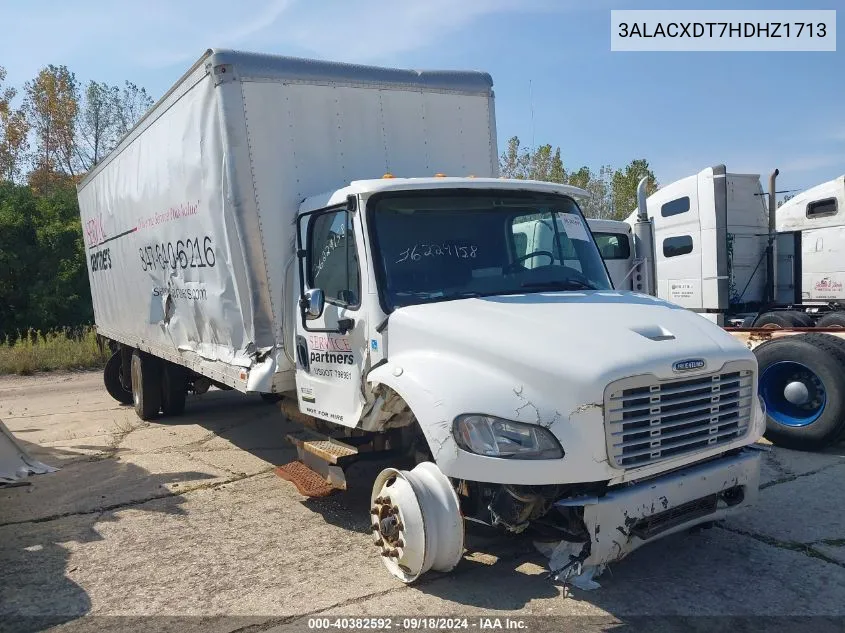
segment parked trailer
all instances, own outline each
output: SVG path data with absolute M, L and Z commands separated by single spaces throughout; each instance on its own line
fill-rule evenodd
M 315 478 L 321 487 L 346 488 L 345 467 L 367 456 L 393 460 L 373 486 L 370 511 L 374 542 L 389 572 L 408 583 L 431 569 L 449 571 L 462 557 L 465 519 L 517 533 L 533 526 L 574 549 L 559 575 L 601 567 L 662 536 L 731 514 L 753 503 L 758 489 L 759 453 L 750 448 L 765 430 L 754 354 L 721 329 L 664 301 L 614 291 L 577 202 L 583 190 L 552 183 L 498 179 L 492 80 L 484 73 L 404 71 L 222 51 L 208 51 L 78 188 L 97 327 L 117 351 L 105 370 L 106 388 L 119 400 L 131 400 L 142 419 L 181 414 L 187 389 L 199 393 L 211 385 L 283 397 L 283 410 L 304 429 L 291 435 L 300 459 L 279 469 L 307 493 Z M 523 222 L 540 218 L 556 236 L 547 255 L 524 251 Z M 554 261 L 542 268 L 530 264 L 540 254 Z
M 769 177 L 769 192 L 765 194 L 758 174 L 729 173 L 724 165 L 717 165 L 662 187 L 647 199 L 647 215 L 653 227 L 654 253 L 654 279 L 656 295 L 705 315 L 719 324 L 750 327 L 845 327 L 845 175 L 809 189 L 777 207 L 775 198 L 777 169 Z M 637 221 L 638 209 L 625 220 L 632 228 Z
M 767 418 L 766 437 L 778 445 L 794 449 L 818 450 L 845 438 L 845 332 L 838 328 L 824 329 L 824 320 L 815 328 L 786 328 L 792 321 L 785 321 L 776 327 L 769 319 L 760 327 L 748 328 L 724 327 L 727 331 L 756 353 L 760 372 L 759 391 L 766 406 Z M 708 296 L 708 281 L 695 277 L 700 286 L 696 286 L 689 280 L 664 278 L 671 273 L 661 272 L 664 260 L 649 254 L 649 243 L 659 244 L 674 238 L 651 228 L 654 215 L 649 202 L 640 202 L 641 208 L 649 208 L 649 218 L 642 218 L 632 228 L 631 221 L 588 220 L 616 289 L 634 289 L 652 294 L 659 293 L 672 295 L 679 304 L 686 298 L 697 306 L 701 306 L 701 296 Z M 752 280 L 750 266 L 745 274 L 736 273 L 741 279 Z M 744 261 L 750 265 L 755 258 L 745 254 Z M 700 312 L 703 317 L 713 319 L 714 313 Z M 699 233 L 701 244 L 708 240 Z M 649 200 L 662 198 L 655 193 Z M 657 285 L 653 285 L 653 276 L 657 276 Z

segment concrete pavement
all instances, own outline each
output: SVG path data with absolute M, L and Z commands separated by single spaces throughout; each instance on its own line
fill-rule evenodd
M 544 579 L 544 560 L 526 539 L 470 536 L 466 557 L 452 574 L 431 576 L 408 588 L 389 576 L 376 555 L 367 529 L 369 489 L 378 466 L 355 466 L 350 473 L 351 491 L 322 499 L 305 499 L 291 484 L 273 475 L 272 468 L 296 456 L 283 439 L 290 427 L 276 409 L 257 398 L 220 390 L 189 399 L 185 416 L 169 423 L 145 423 L 107 396 L 98 372 L 0 378 L 0 417 L 34 456 L 62 470 L 30 479 L 28 486 L 0 489 L 0 620 L 33 630 L 44 625 L 18 616 L 51 616 L 73 631 L 107 622 L 92 616 L 222 616 L 214 620 L 186 619 L 177 629 L 225 630 L 305 627 L 309 617 L 342 615 L 593 616 L 567 621 L 595 628 L 614 628 L 643 615 L 810 615 L 845 616 L 845 444 L 818 455 L 775 449 L 766 455 L 759 506 L 711 530 L 672 536 L 639 550 L 601 576 L 599 590 L 563 596 L 563 588 Z

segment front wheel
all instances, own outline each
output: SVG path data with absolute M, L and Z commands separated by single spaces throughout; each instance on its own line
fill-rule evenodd
M 759 391 L 767 408 L 767 426 L 766 437 L 776 445 L 799 450 L 817 450 L 837 441 L 845 429 L 845 349 L 837 338 L 822 334 L 809 334 L 779 338 L 762 344 L 754 350 L 759 366 Z
M 430 569 L 442 572 L 452 571 L 463 555 L 464 527 L 458 497 L 449 480 L 433 462 L 423 462 L 409 472 L 388 468 L 381 472 L 374 483 L 371 499 L 371 519 L 375 545 L 379 548 L 382 559 L 389 572 L 404 583 L 412 583 Z

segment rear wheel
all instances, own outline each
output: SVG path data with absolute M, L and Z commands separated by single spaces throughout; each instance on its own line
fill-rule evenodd
M 814 450 L 822 448 L 837 440 L 845 429 L 845 347 L 836 338 L 822 334 L 806 334 L 775 339 L 759 346 L 754 350 L 759 366 L 759 391 L 767 407 L 767 426 L 766 437 L 776 445 L 803 450 Z
M 187 372 L 185 367 L 169 362 L 164 362 L 162 370 L 162 399 L 161 406 L 163 414 L 167 416 L 178 416 L 183 414 L 186 402 L 187 380 Z
M 162 399 L 161 376 L 161 362 L 156 358 L 148 354 L 135 350 L 132 355 L 131 366 L 131 377 L 133 398 L 136 414 L 143 420 L 149 420 L 158 416 Z
M 104 383 L 108 393 L 116 400 L 122 404 L 128 405 L 133 404 L 133 395 L 131 389 L 124 388 L 124 383 L 130 382 L 123 379 L 122 358 L 121 350 L 114 352 L 107 362 L 104 369 Z
M 832 312 L 821 317 L 817 322 L 816 327 L 821 328 L 845 328 L 845 313 L 841 312 Z
M 758 328 L 774 329 L 789 328 L 808 328 L 813 327 L 813 319 L 803 312 L 793 311 L 776 311 L 761 314 L 754 321 L 753 327 Z

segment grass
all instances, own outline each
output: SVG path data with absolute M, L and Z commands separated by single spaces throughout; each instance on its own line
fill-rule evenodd
M 36 330 L 21 333 L 15 338 L 6 337 L 5 341 L 0 341 L 0 374 L 10 374 L 29 375 L 38 371 L 47 371 L 63 369 L 83 369 L 103 367 L 110 354 L 107 348 L 101 350 L 94 329 L 90 327 L 77 332 L 57 331 L 43 333 Z

